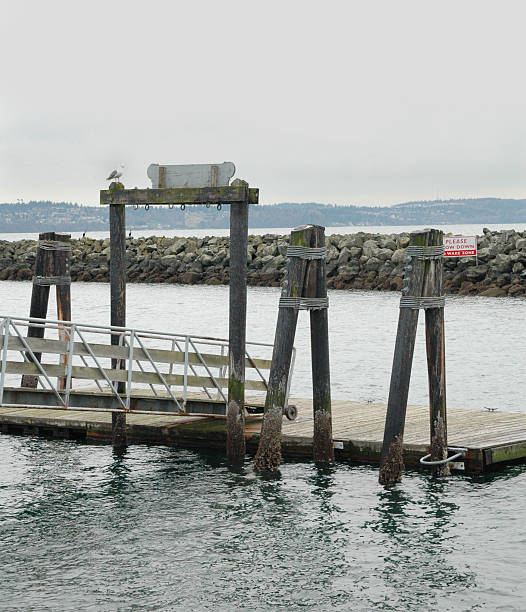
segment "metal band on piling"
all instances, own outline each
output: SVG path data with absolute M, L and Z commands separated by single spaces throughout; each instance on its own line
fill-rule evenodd
M 407 256 L 416 257 L 419 259 L 437 259 L 443 257 L 444 253 L 444 246 L 417 246 L 411 245 L 406 248 L 405 252 Z
M 400 308 L 420 309 L 441 308 L 445 307 L 445 296 L 420 297 L 410 296 L 402 296 L 400 302 Z
M 48 286 L 55 285 L 71 285 L 71 276 L 34 276 L 32 280 L 34 285 Z
M 71 245 L 67 243 L 61 241 L 49 240 L 39 240 L 37 243 L 38 248 L 43 250 L 58 251 L 62 250 L 65 251 L 71 251 Z
M 323 259 L 326 257 L 327 251 L 325 247 L 314 247 L 292 246 L 288 246 L 286 253 L 287 257 L 296 257 L 307 260 Z
M 327 309 L 329 305 L 327 297 L 321 298 L 297 297 L 291 297 L 281 296 L 279 303 L 279 308 L 291 308 L 299 310 L 312 310 Z

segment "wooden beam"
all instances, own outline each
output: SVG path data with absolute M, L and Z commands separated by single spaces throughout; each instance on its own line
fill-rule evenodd
M 66 283 L 56 284 L 57 319 L 64 321 L 71 321 L 71 286 L 70 280 Z M 71 250 L 60 249 L 55 252 L 54 271 L 55 276 L 62 277 L 65 279 L 70 279 Z M 56 239 L 61 242 L 69 243 L 71 238 L 70 234 L 60 234 L 56 233 Z M 67 339 L 65 326 L 61 326 L 58 331 L 58 337 L 63 341 Z M 58 388 L 64 391 L 66 384 L 66 377 L 61 377 L 58 382 Z M 61 364 L 67 365 L 69 357 L 65 352 L 61 357 Z
M 32 287 L 30 310 L 30 318 L 46 318 L 47 314 L 49 300 L 50 286 L 37 284 L 34 283 Z M 37 249 L 34 271 L 34 277 L 50 276 L 54 276 L 54 251 L 44 249 L 39 246 Z M 42 327 L 29 326 L 27 334 L 28 338 L 43 338 L 45 329 Z M 36 388 L 39 381 L 35 376 L 22 376 L 21 387 Z M 39 241 L 51 241 L 55 240 L 55 232 L 39 233 Z M 35 357 L 39 362 L 41 355 L 36 352 Z M 31 356 L 27 353 L 27 358 L 31 360 Z
M 126 326 L 126 243 L 125 220 L 125 205 L 121 203 L 110 206 L 109 220 L 110 224 L 110 314 L 112 326 L 122 327 Z M 115 448 L 123 448 L 127 446 L 126 429 L 126 414 L 113 412 L 112 417 L 112 443 Z M 110 186 L 109 192 L 113 198 L 125 190 L 122 184 L 114 182 Z M 124 366 L 124 360 L 113 360 L 112 367 L 118 369 Z M 119 334 L 112 334 L 110 342 L 114 345 L 119 344 Z M 119 382 L 117 386 L 118 393 L 125 393 L 125 382 Z
M 227 432 L 226 451 L 229 462 L 234 466 L 242 466 L 246 454 L 244 406 L 245 398 L 245 362 L 247 287 L 247 267 L 248 221 L 249 208 L 248 201 L 248 184 L 236 178 L 234 189 L 239 189 L 240 193 L 244 193 L 245 200 L 233 204 L 230 208 L 230 255 L 229 278 L 229 371 L 227 422 Z
M 425 310 L 426 342 L 430 407 L 430 461 L 437 461 L 446 459 L 448 455 L 447 429 L 446 388 L 445 357 L 445 341 L 444 308 L 430 308 Z M 426 260 L 424 274 L 423 297 L 436 297 L 444 295 L 443 280 L 443 258 Z M 443 232 L 439 230 L 430 230 L 429 246 L 441 246 L 443 242 Z M 437 476 L 447 476 L 451 473 L 448 463 L 433 468 L 433 473 Z
M 250 188 L 246 184 L 222 187 L 184 188 L 144 189 L 121 189 L 117 190 L 109 189 L 100 191 L 100 205 L 180 205 L 188 205 L 219 204 L 224 205 L 240 203 L 257 204 L 259 199 L 259 188 Z
M 298 316 L 298 309 L 285 307 L 279 309 L 275 336 L 271 370 L 269 376 L 268 390 L 265 402 L 264 415 L 259 445 L 254 462 L 254 468 L 257 472 L 271 475 L 278 471 L 281 461 L 281 439 L 283 412 L 287 392 L 294 341 Z M 307 266 L 307 260 L 297 257 L 292 257 L 288 260 L 286 277 L 281 293 L 282 297 L 302 297 Z M 310 247 L 312 238 L 313 225 L 305 225 L 296 228 L 291 232 L 290 245 L 295 246 Z
M 332 435 L 330 374 L 329 340 L 328 333 L 328 309 L 310 310 L 311 348 L 313 399 L 313 417 L 314 421 L 313 442 L 313 458 L 316 465 L 325 466 L 334 461 L 334 451 Z M 305 289 L 305 297 L 327 298 L 326 273 L 326 263 L 325 258 L 315 260 L 309 261 L 309 272 L 312 268 L 312 283 L 309 283 L 311 274 L 308 274 Z M 315 248 L 325 247 L 325 227 L 315 225 L 313 230 L 311 246 Z
M 403 468 L 403 441 L 406 411 L 419 311 L 408 307 L 400 308 L 387 409 L 379 475 L 379 483 L 390 487 L 400 481 Z M 417 256 L 412 256 L 404 269 L 404 287 L 402 291 L 403 295 L 418 297 L 422 295 L 424 272 L 424 261 Z M 429 231 L 423 231 L 410 233 L 410 246 L 427 246 Z

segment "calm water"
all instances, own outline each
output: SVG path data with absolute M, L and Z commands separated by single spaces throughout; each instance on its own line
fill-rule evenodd
M 132 447 L 120 456 L 107 447 L 0 435 L 0 609 L 14 610 L 524 610 L 526 563 L 525 508 L 526 494 L 526 466 L 515 466 L 485 478 L 456 477 L 437 483 L 424 474 L 410 472 L 398 488 L 388 492 L 378 487 L 376 468 L 344 465 L 322 474 L 308 463 L 284 463 L 280 480 L 264 481 L 247 469 L 242 475 L 229 472 L 220 455 L 157 447 Z M 525 412 L 526 300 L 514 298 L 451 297 L 446 308 L 448 399 L 451 406 L 479 406 Z M 330 314 L 333 396 L 386 401 L 400 296 L 393 293 L 332 291 Z M 130 285 L 128 289 L 128 326 L 223 336 L 227 334 L 228 287 L 157 285 Z M 272 342 L 279 295 L 278 289 L 250 288 L 248 309 L 249 339 Z M 76 283 L 71 287 L 74 320 L 108 324 L 109 285 Z M 309 396 L 308 315 L 300 312 L 293 395 Z M 31 283 L 1 282 L 2 313 L 25 316 L 28 312 Z M 419 329 L 410 402 L 426 402 L 425 351 L 423 329 Z
M 189 236 L 202 237 L 211 235 L 224 236 L 229 236 L 229 229 L 160 229 L 142 229 L 132 230 L 132 236 L 137 237 L 146 237 L 150 236 L 185 237 Z M 432 225 L 437 229 L 441 229 L 447 233 L 470 235 L 480 235 L 484 227 L 494 230 L 500 230 L 513 228 L 520 232 L 526 228 L 526 224 L 509 223 L 489 224 L 478 223 L 476 224 L 458 224 Z M 326 227 L 326 235 L 337 234 L 352 234 L 361 232 L 385 234 L 407 232 L 428 227 L 423 225 L 411 225 L 409 226 L 342 226 Z M 290 227 L 288 228 L 249 228 L 249 233 L 253 235 L 275 234 L 282 235 L 290 234 Z M 39 233 L 12 233 L 0 233 L 0 240 L 7 240 L 12 241 L 26 239 L 36 240 Z M 86 232 L 87 237 L 100 239 L 109 237 L 109 228 L 108 230 L 90 231 Z M 71 232 L 72 238 L 81 238 L 84 232 Z

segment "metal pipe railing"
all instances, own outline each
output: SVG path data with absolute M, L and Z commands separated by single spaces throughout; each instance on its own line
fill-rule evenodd
M 227 398 L 222 389 L 227 387 L 224 377 L 228 366 L 224 353 L 229 351 L 227 339 L 146 330 L 116 326 L 105 326 L 31 317 L 0 316 L 0 329 L 4 335 L 1 351 L 0 390 L 0 404 L 2 404 L 7 376 L 18 371 L 8 372 L 7 353 L 18 351 L 25 361 L 35 365 L 37 380 L 45 388 L 44 381 L 49 385 L 49 390 L 57 397 L 57 406 L 45 408 L 68 409 L 74 380 L 90 378 L 104 394 L 104 388 L 98 380 L 102 378 L 119 404 L 119 407 L 103 410 L 114 412 L 125 411 L 150 414 L 155 412 L 131 410 L 132 390 L 147 384 L 158 397 L 156 386 L 162 386 L 179 411 L 186 411 L 188 396 L 189 371 L 199 380 L 200 375 L 196 368 L 204 368 L 210 382 L 205 384 L 200 380 L 197 386 L 203 389 L 208 398 L 213 399 L 207 386 L 217 391 L 217 398 L 227 403 Z M 63 374 L 54 364 L 51 375 L 45 370 L 53 364 L 43 364 L 35 355 L 29 343 L 43 339 L 25 338 L 19 330 L 23 327 L 39 327 L 45 329 L 57 330 L 61 339 L 65 342 L 64 350 L 55 344 L 48 352 L 64 355 L 64 370 Z M 177 346 L 183 362 L 176 360 L 166 360 L 166 349 L 158 364 L 149 352 L 155 347 L 146 347 L 145 340 L 169 341 L 172 352 Z M 101 357 L 100 350 L 101 344 L 95 344 L 85 334 L 119 335 L 119 347 L 128 349 L 124 356 L 103 350 Z M 126 388 L 124 393 L 119 393 L 117 383 L 102 362 L 106 359 L 111 359 L 112 369 L 119 368 L 124 358 L 127 363 Z M 183 367 L 182 377 L 182 405 L 172 391 L 172 386 L 181 386 L 173 383 L 173 370 L 175 363 Z M 266 388 L 267 384 L 260 361 L 258 365 L 247 350 L 246 354 L 247 362 Z M 138 365 L 139 371 L 145 374 L 155 374 L 159 382 L 134 382 L 133 363 Z M 220 350 L 220 354 L 213 352 L 208 354 L 214 357 L 213 365 L 207 362 L 208 356 L 201 350 L 206 347 L 215 347 L 215 351 Z M 272 348 L 273 344 L 247 341 L 247 346 Z M 92 359 L 98 375 L 88 373 L 90 366 L 86 358 Z M 80 360 L 85 367 L 83 371 L 74 370 L 74 360 Z M 18 344 L 10 345 L 11 329 L 16 333 Z M 81 353 L 75 352 L 76 336 L 82 349 Z M 169 365 L 166 373 L 161 370 L 161 362 Z M 217 379 L 212 372 L 212 368 L 218 368 L 219 374 Z M 46 353 L 45 346 L 43 350 L 35 348 L 37 353 Z M 51 377 L 57 376 L 57 385 L 53 384 Z M 190 360 L 190 346 L 195 363 Z M 141 361 L 148 365 L 148 372 L 143 366 Z

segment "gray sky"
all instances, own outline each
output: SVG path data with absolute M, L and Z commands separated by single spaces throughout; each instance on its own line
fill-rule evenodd
M 0 94 L 0 201 L 47 199 L 96 203 L 108 172 L 121 163 L 126 164 L 123 181 L 127 187 L 150 186 L 145 170 L 150 163 L 200 163 L 234 161 L 238 176 L 261 188 L 262 202 L 317 201 L 344 204 L 390 204 L 407 200 L 479 196 L 526 197 L 526 123 L 525 34 L 526 3 L 519 1 L 450 0 L 274 1 L 115 1 L 3 0 L 0 27 L 0 49 L 3 60 Z

